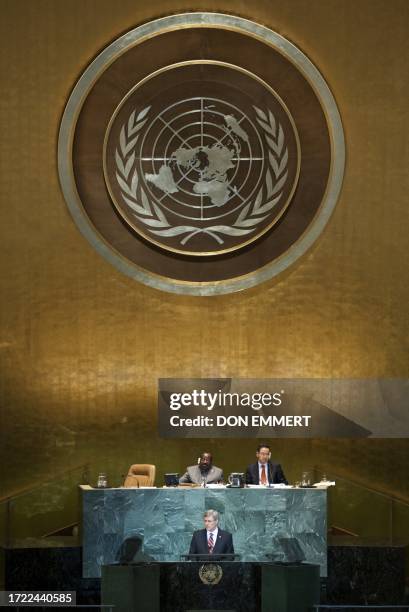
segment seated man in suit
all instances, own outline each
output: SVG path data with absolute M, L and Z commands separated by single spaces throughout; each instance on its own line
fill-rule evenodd
M 212 455 L 208 452 L 204 452 L 201 456 L 198 464 L 187 467 L 187 470 L 183 476 L 179 479 L 179 483 L 209 484 L 218 483 L 223 481 L 223 473 L 222 469 L 212 465 Z
M 248 466 L 246 473 L 246 484 L 262 484 L 267 486 L 270 484 L 277 484 L 279 483 L 288 484 L 280 464 L 276 463 L 270 461 L 271 454 L 269 445 L 264 443 L 258 446 L 256 454 L 257 462 Z
M 223 530 L 218 527 L 219 519 L 219 514 L 216 510 L 209 509 L 204 514 L 204 524 L 205 528 L 194 532 L 192 538 L 190 546 L 189 554 L 201 554 L 205 555 L 212 554 L 234 554 L 234 547 L 231 533 Z

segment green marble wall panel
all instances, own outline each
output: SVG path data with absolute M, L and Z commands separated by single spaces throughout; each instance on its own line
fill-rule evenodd
M 220 512 L 220 527 L 232 533 L 236 553 L 240 554 L 242 562 L 266 561 L 265 555 L 273 552 L 273 537 L 292 537 L 297 539 L 308 562 L 320 565 L 321 575 L 327 576 L 327 545 L 326 541 L 327 523 L 327 491 L 307 489 L 212 489 L 107 489 L 103 490 L 83 488 L 83 577 L 96 577 L 100 575 L 100 566 L 117 561 L 121 543 L 128 537 L 139 534 L 144 537 L 144 550 L 158 561 L 165 562 L 180 561 L 180 555 L 187 554 L 193 531 L 203 528 L 203 512 L 208 509 L 214 509 Z

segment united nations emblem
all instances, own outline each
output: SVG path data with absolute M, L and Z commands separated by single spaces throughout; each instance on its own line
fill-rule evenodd
M 203 584 L 210 585 L 215 585 L 219 583 L 223 575 L 222 569 L 220 565 L 211 563 L 206 563 L 199 568 L 199 577 Z
M 60 131 L 59 152 L 60 179 L 67 203 L 81 231 L 107 259 L 127 274 L 153 287 L 177 292 L 206 295 L 243 289 L 278 274 L 302 255 L 322 231 L 334 207 L 341 186 L 344 162 L 344 144 L 342 128 L 335 102 L 320 73 L 296 47 L 269 29 L 239 18 L 215 14 L 197 13 L 172 16 L 140 26 L 109 46 L 97 57 L 79 80 L 67 104 Z
M 300 146 L 295 124 L 284 104 L 276 93 L 259 79 L 238 67 L 215 62 L 194 62 L 169 67 L 152 75 L 133 89 L 116 110 L 108 126 L 104 150 L 105 181 L 113 203 L 126 222 L 146 239 L 167 250 L 198 256 L 212 255 L 240 249 L 270 229 L 283 213 L 290 202 L 297 183 L 300 165 Z M 149 100 L 149 106 L 140 108 L 141 100 Z M 180 90 L 185 92 L 181 99 Z

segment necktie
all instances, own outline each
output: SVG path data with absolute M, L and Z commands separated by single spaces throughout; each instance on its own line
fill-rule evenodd
M 265 466 L 264 463 L 261 467 L 261 484 L 265 485 L 266 483 L 267 485 L 267 480 L 266 475 Z
M 208 553 L 211 554 L 212 554 L 214 546 L 214 544 L 213 533 L 211 532 L 209 533 L 208 542 Z

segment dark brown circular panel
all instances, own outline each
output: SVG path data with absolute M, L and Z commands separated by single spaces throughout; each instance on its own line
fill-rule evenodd
M 80 228 L 101 252 L 125 272 L 155 287 L 186 293 L 209 294 L 241 289 L 272 276 L 292 263 L 308 247 L 323 228 L 336 201 L 342 178 L 344 155 L 342 129 L 335 103 L 321 76 L 302 54 L 301 67 L 295 60 L 301 52 L 292 54 L 294 47 L 269 30 L 239 19 L 211 14 L 214 22 L 194 23 L 194 16 L 178 15 L 140 27 L 128 36 L 129 45 L 113 43 L 86 71 L 68 103 L 60 134 L 60 176 L 66 198 Z M 191 24 L 181 29 L 175 26 L 188 16 Z M 331 111 L 332 123 L 327 122 L 328 107 Z M 253 34 L 265 32 L 265 40 Z M 275 36 L 281 44 L 274 47 Z

